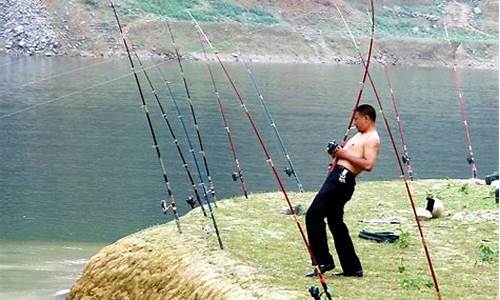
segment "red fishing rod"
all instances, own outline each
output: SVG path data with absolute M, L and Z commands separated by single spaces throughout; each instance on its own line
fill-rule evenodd
M 412 165 L 404 132 L 403 125 L 401 121 L 397 103 L 394 91 L 390 79 L 387 65 L 384 61 L 382 64 L 383 65 L 385 77 L 388 85 L 391 98 L 392 105 L 396 115 L 396 119 L 400 136 L 402 146 L 403 150 L 403 154 L 401 157 L 402 162 L 406 166 L 408 177 L 409 175 L 410 180 L 414 181 L 414 174 Z
M 154 143 L 153 147 L 156 151 L 157 156 L 160 163 L 167 192 L 170 198 L 170 204 L 163 207 L 164 212 L 171 207 L 179 233 L 182 233 L 180 225 L 179 216 L 177 211 L 176 204 L 167 175 L 165 166 L 162 158 L 154 129 L 143 93 L 137 74 L 135 70 L 135 66 L 131 56 L 129 46 L 127 42 L 113 2 L 110 0 L 109 2 L 114 14 L 122 39 L 124 46 L 126 50 L 130 65 L 132 71 L 134 76 L 135 80 L 140 96 L 141 102 Z
M 378 93 L 374 83 L 367 69 L 368 64 L 365 61 L 363 57 L 352 32 L 349 30 L 352 39 L 354 43 L 355 48 L 364 66 L 373 90 L 379 109 L 384 121 L 384 125 L 389 135 L 394 153 L 403 181 L 412 210 L 418 229 L 421 240 L 429 268 L 431 274 L 438 299 L 441 300 L 442 298 L 436 274 L 434 269 L 421 224 L 417 216 L 416 208 L 410 188 L 407 180 L 405 175 L 403 166 L 399 158 L 400 157 L 397 148 L 394 137 L 391 130 L 386 116 Z M 342 18 L 347 28 L 349 28 L 347 23 L 344 18 L 339 8 L 336 6 L 337 10 Z
M 347 127 L 340 146 L 344 146 L 349 136 L 350 130 L 354 128 L 352 125 L 354 120 L 355 110 L 359 105 L 363 92 L 366 81 L 368 76 L 368 72 L 372 57 L 372 53 L 374 40 L 375 28 L 375 14 L 374 1 L 370 0 L 371 14 L 372 21 L 371 32 L 368 54 L 364 72 L 362 80 L 360 83 L 360 85 L 358 93 Z M 331 172 L 335 167 L 337 160 L 338 159 L 334 159 L 329 165 L 329 172 Z M 356 43 L 355 48 L 357 53 L 360 53 L 360 48 Z M 338 11 L 339 11 L 338 7 L 336 6 Z
M 262 137 L 249 110 L 246 106 L 243 99 L 227 69 L 223 63 L 217 51 L 213 46 L 208 38 L 196 20 L 189 11 L 187 11 L 194 23 L 196 28 L 212 51 L 220 65 L 232 88 L 238 101 L 242 108 L 263 150 L 266 160 L 270 167 L 275 178 L 277 184 L 284 197 L 287 204 L 293 217 L 299 232 L 309 254 L 311 258 L 312 263 L 317 274 L 322 287 L 324 295 L 330 300 L 331 300 L 331 295 L 328 289 L 326 278 L 323 275 L 320 270 L 316 260 L 313 254 L 300 222 L 282 181 L 278 171 L 274 164 L 270 153 L 267 146 Z
M 204 44 L 204 42 L 199 32 L 197 31 L 198 38 L 205 57 L 207 67 L 212 85 L 216 99 L 219 112 L 227 135 L 228 141 L 236 168 L 236 172 L 233 172 L 232 177 L 234 181 L 239 180 L 241 189 L 244 194 L 245 198 L 249 199 L 248 198 L 248 189 L 246 180 L 243 178 L 243 174 L 240 163 L 237 153 L 236 148 L 230 128 L 229 123 L 226 117 L 218 88 L 217 87 L 207 53 Z
M 403 164 L 407 166 L 407 173 L 411 180 L 415 179 L 413 171 L 406 141 L 402 124 L 400 120 L 400 116 L 395 96 L 389 76 L 385 62 L 381 64 L 383 64 L 384 68 L 384 72 L 390 91 L 391 98 L 393 106 L 395 112 L 402 145 L 403 149 L 403 154 L 401 157 Z M 352 41 L 355 46 L 355 51 L 360 57 L 364 65 L 364 60 L 363 56 L 359 47 L 359 43 L 356 39 L 342 13 L 337 5 L 335 5 L 336 9 L 339 14 L 348 33 Z M 376 89 L 370 74 L 368 71 L 368 78 L 373 89 L 376 94 Z M 373 27 L 373 22 L 374 21 L 370 20 L 372 25 Z
M 446 36 L 450 49 L 453 61 L 452 76 L 453 81 L 458 94 L 459 101 L 460 111 L 461 116 L 464 127 L 466 139 L 468 155 L 466 159 L 470 166 L 473 178 L 477 178 L 477 168 L 471 141 L 469 124 L 467 120 L 465 109 L 465 103 L 462 89 L 459 83 L 459 78 L 457 70 L 456 53 L 456 49 L 454 49 L 449 36 L 448 31 L 446 26 L 444 26 Z

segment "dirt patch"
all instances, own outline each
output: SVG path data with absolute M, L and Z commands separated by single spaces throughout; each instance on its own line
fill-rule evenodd
M 481 221 L 482 222 L 498 222 L 499 218 L 499 213 L 498 211 L 494 211 L 486 210 L 487 211 L 482 211 L 468 212 L 466 211 L 455 213 L 451 216 L 451 219 L 454 220 L 462 222 L 464 221 L 469 222 Z

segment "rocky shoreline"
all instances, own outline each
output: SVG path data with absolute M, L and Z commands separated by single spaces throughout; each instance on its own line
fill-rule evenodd
M 45 5 L 42 1 L 32 0 L 19 1 L 13 0 L 0 1 L 0 39 L 3 43 L 0 48 L 4 54 L 15 55 L 40 55 L 51 56 L 58 55 L 61 44 L 58 40 Z
M 66 18 L 56 18 L 64 24 L 57 25 L 45 1 L 37 0 L 7 0 L 0 2 L 0 55 L 25 56 L 40 56 L 107 57 L 126 56 L 125 52 L 121 46 L 120 41 L 116 40 L 106 48 L 93 46 L 92 41 L 88 40 L 71 43 L 70 33 L 64 33 L 66 29 L 71 27 Z M 442 49 L 438 49 L 434 46 L 434 52 L 429 59 L 414 53 L 414 48 L 420 45 L 425 49 L 430 41 L 419 41 L 402 40 L 398 41 L 384 40 L 376 40 L 373 56 L 373 61 L 395 65 L 421 67 L 451 67 L 450 62 L 438 58 L 447 56 L 446 43 L 442 43 Z M 353 55 L 346 55 L 347 52 L 318 56 L 313 53 L 289 54 L 285 51 L 280 53 L 245 53 L 245 58 L 257 63 L 295 63 L 320 64 L 361 65 L 361 60 Z M 460 63 L 459 68 L 486 69 L 498 69 L 498 54 L 491 59 L 481 60 L 466 58 Z M 173 51 L 147 47 L 141 47 L 136 49 L 142 58 L 157 58 L 172 59 L 176 56 Z M 472 53 L 481 47 L 481 52 L 485 49 L 498 52 L 492 43 L 481 46 L 472 41 L 464 41 L 459 50 L 463 55 Z M 203 53 L 192 50 L 182 54 L 185 60 L 200 60 L 204 59 Z M 221 58 L 225 61 L 238 61 L 238 54 L 221 52 Z

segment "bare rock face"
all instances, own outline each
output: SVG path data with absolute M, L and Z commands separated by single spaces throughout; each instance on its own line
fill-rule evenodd
M 44 4 L 41 0 L 5 0 L 0 2 L 0 48 L 4 48 L 5 54 L 24 55 L 29 55 L 40 54 L 48 56 L 52 56 L 58 53 L 60 45 L 58 41 L 54 30 L 49 19 L 48 13 Z

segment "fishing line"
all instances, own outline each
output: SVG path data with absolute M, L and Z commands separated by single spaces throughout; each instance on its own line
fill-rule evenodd
M 247 61 L 243 57 L 240 52 L 239 55 L 242 62 L 245 66 L 248 74 L 251 80 L 252 84 L 258 95 L 259 101 L 265 112 L 268 121 L 279 143 L 284 156 L 289 166 L 285 170 L 285 172 L 289 177 L 294 176 L 299 192 L 303 193 L 304 191 L 303 186 L 297 174 L 294 166 L 288 151 L 283 140 L 276 123 L 272 116 L 272 115 L 262 94 L 262 92 L 250 67 Z
M 107 60 L 103 61 L 88 65 L 68 71 L 59 73 L 56 73 L 52 75 L 28 82 L 20 86 L 20 87 L 24 87 L 33 84 L 41 82 L 47 80 L 66 75 L 83 70 L 100 65 L 106 63 L 112 62 L 112 60 Z
M 370 0 L 371 8 L 371 17 L 373 21 L 371 27 L 371 34 L 368 53 L 367 60 L 362 80 L 360 83 L 358 94 L 347 126 L 344 135 L 342 139 L 341 146 L 344 146 L 347 141 L 349 134 L 351 129 L 355 128 L 353 125 L 354 118 L 356 109 L 359 105 L 361 99 L 368 74 L 368 70 L 371 62 L 375 30 L 375 23 L 374 21 L 375 17 L 374 8 L 374 4 L 373 0 Z M 333 161 L 329 163 L 329 173 L 334 169 L 338 159 L 334 159 Z M 355 50 L 358 54 L 360 52 L 360 48 L 356 41 L 353 40 L 355 46 Z M 350 38 L 355 38 L 352 34 Z
M 191 95 L 187 80 L 185 76 L 180 53 L 175 41 L 174 37 L 169 21 L 165 20 L 169 34 L 171 39 L 172 45 L 176 54 L 176 58 L 179 66 L 180 74 L 182 78 L 191 114 L 198 141 L 200 148 L 199 152 L 202 156 L 206 174 L 208 179 L 209 185 L 209 189 L 213 201 L 215 206 L 217 206 L 216 201 L 216 196 L 215 189 L 211 175 L 209 169 L 205 151 L 203 145 L 199 125 L 196 116 Z
M 228 141 L 235 165 L 236 169 L 236 172 L 233 172 L 232 177 L 234 181 L 239 180 L 241 189 L 244 194 L 245 198 L 249 199 L 248 198 L 248 188 L 246 180 L 243 178 L 243 174 L 238 156 L 230 127 L 224 111 L 224 109 L 218 88 L 217 87 L 213 73 L 210 65 L 208 56 L 204 44 L 204 42 L 198 31 L 197 32 L 198 36 L 201 48 L 202 48 L 210 78 L 216 99 L 219 112 L 227 135 Z
M 407 145 L 402 125 L 400 119 L 400 115 L 398 110 L 395 96 L 389 76 L 387 66 L 384 61 L 382 64 L 384 68 L 384 72 L 390 92 L 393 108 L 395 112 L 402 145 L 403 149 L 403 154 L 401 157 L 401 159 L 407 168 L 407 173 L 411 180 L 415 179 L 414 178 L 413 169 L 411 163 Z M 343 23 L 355 47 L 356 52 L 360 57 L 364 65 L 364 60 L 360 50 L 359 43 L 354 36 L 347 22 L 339 8 L 335 3 L 335 7 L 342 20 Z M 368 73 L 368 78 L 370 82 L 372 88 L 375 94 L 377 94 L 376 88 L 369 72 Z M 399 160 L 399 156 L 397 159 Z
M 164 81 L 166 88 L 175 107 L 179 121 L 180 121 L 189 146 L 193 161 L 197 171 L 198 176 L 199 184 L 202 188 L 205 202 L 207 203 L 216 234 L 217 236 L 220 249 L 223 250 L 224 248 L 220 235 L 216 221 L 214 212 L 211 205 L 210 195 L 206 187 L 195 152 L 195 148 L 192 142 L 188 132 L 187 127 L 185 123 L 184 116 L 179 108 L 177 100 L 170 86 L 171 83 L 168 81 L 159 68 L 157 69 Z
M 467 120 L 466 113 L 465 103 L 462 89 L 459 83 L 459 76 L 457 70 L 457 62 L 456 53 L 457 49 L 454 49 L 446 26 L 444 26 L 445 33 L 452 57 L 453 58 L 452 79 L 458 94 L 460 111 L 461 116 L 464 127 L 466 139 L 468 155 L 466 159 L 470 166 L 473 178 L 477 178 L 477 168 L 471 141 L 470 130 L 469 124 Z
M 317 274 L 320 282 L 323 288 L 324 293 L 328 299 L 331 299 L 331 295 L 328 288 L 326 279 L 320 271 L 319 267 L 313 254 L 300 222 L 293 206 L 286 191 L 278 171 L 274 164 L 270 153 L 258 129 L 250 112 L 246 106 L 242 97 L 228 71 L 220 58 L 217 50 L 213 46 L 208 38 L 196 20 L 189 11 L 187 11 L 194 23 L 196 28 L 209 46 L 220 65 L 224 73 L 232 87 L 238 102 L 239 102 L 263 150 L 266 160 L 269 165 L 276 180 L 278 186 L 283 195 L 293 217 L 302 239 L 311 258 L 312 263 Z
M 383 65 L 385 77 L 388 85 L 392 103 L 394 111 L 395 111 L 396 119 L 400 136 L 401 143 L 403 148 L 403 154 L 401 157 L 402 162 L 406 167 L 407 173 L 411 181 L 415 180 L 414 179 L 414 173 L 411 161 L 409 154 L 407 142 L 405 137 L 403 125 L 400 118 L 400 114 L 398 108 L 397 102 L 394 91 L 392 87 L 388 70 L 387 65 L 384 61 L 382 64 Z
M 412 210 L 418 229 L 422 244 L 430 271 L 433 280 L 436 293 L 438 299 L 441 300 L 442 298 L 439 285 L 436 274 L 433 267 L 432 261 L 430 255 L 421 225 L 417 215 L 416 208 L 410 188 L 404 172 L 403 166 L 399 158 L 400 157 L 397 148 L 394 137 L 391 130 L 386 116 L 384 112 L 383 107 L 379 95 L 371 77 L 368 70 L 369 62 L 365 62 L 357 43 L 353 35 L 352 37 L 356 52 L 359 56 L 362 62 L 365 67 L 365 72 L 368 76 L 376 98 L 379 109 L 384 121 L 384 125 L 389 135 L 396 160 L 401 173 L 401 177 L 403 181 Z M 340 10 L 337 5 L 335 5 L 339 13 L 344 21 L 345 21 Z M 374 27 L 374 21 L 371 26 Z
M 166 189 L 170 199 L 170 204 L 167 206 L 165 201 L 162 201 L 162 208 L 164 213 L 171 208 L 174 216 L 177 227 L 179 233 L 182 233 L 179 217 L 177 210 L 176 203 L 174 197 L 167 175 L 165 166 L 162 158 L 152 122 L 149 113 L 145 99 L 135 68 L 134 63 L 131 56 L 129 46 L 127 42 L 113 2 L 110 0 L 109 2 L 113 11 L 116 20 L 129 61 L 140 96 L 140 100 L 145 114 L 152 138 L 154 142 L 153 148 L 156 150 L 157 157 L 159 161 L 162 171 Z
M 60 96 L 56 98 L 41 102 L 6 114 L 0 116 L 0 120 L 32 109 L 41 106 L 56 102 L 70 96 L 101 86 L 106 85 L 109 83 L 125 78 L 133 74 L 133 71 L 126 74 L 112 79 L 107 81 L 101 82 L 79 90 Z M 149 66 L 145 69 L 149 69 L 167 62 L 160 62 L 160 63 Z M 70 99 L 73 100 L 75 99 Z
M 182 162 L 182 165 L 186 172 L 188 177 L 197 201 L 200 206 L 204 216 L 207 216 L 205 209 L 202 203 L 192 175 L 183 153 L 180 147 L 179 142 L 174 132 L 165 110 L 159 99 L 158 95 L 155 88 L 152 83 L 149 76 L 144 67 L 137 53 L 133 48 L 133 45 L 127 35 L 127 38 L 132 51 L 141 68 L 155 99 L 162 116 L 166 124 L 170 134 L 176 147 L 178 153 Z M 188 204 L 192 204 L 189 197 L 188 199 Z M 194 207 L 194 205 L 191 206 Z

